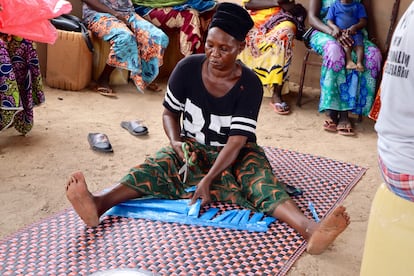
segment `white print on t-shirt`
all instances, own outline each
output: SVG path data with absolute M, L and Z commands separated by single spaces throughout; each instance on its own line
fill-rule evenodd
M 197 106 L 192 103 L 189 99 L 186 100 L 185 109 L 185 113 L 183 123 L 183 127 L 186 132 L 187 132 L 187 136 L 194 138 L 199 142 L 204 143 L 205 141 L 205 136 L 202 130 L 205 124 L 205 120 L 203 116 L 202 110 Z
M 387 62 L 384 69 L 384 73 L 397 77 L 403 78 L 407 79 L 410 71 L 409 70 L 410 55 L 402 51 L 390 51 L 388 55 Z
M 397 27 L 394 34 L 390 51 L 389 51 L 386 63 L 384 67 L 384 73 L 392 76 L 406 79 L 409 77 L 410 69 L 409 71 L 410 57 L 410 53 L 400 50 L 402 48 L 406 48 L 405 45 L 401 45 L 401 43 L 404 43 L 406 36 L 406 28 L 408 28 L 408 24 L 412 18 L 414 11 L 412 8 L 405 13 Z

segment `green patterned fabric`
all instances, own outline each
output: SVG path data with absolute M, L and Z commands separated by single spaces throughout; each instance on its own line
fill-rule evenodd
M 211 187 L 210 192 L 213 201 L 217 201 L 240 204 L 239 205 L 257 212 L 271 213 L 277 205 L 289 198 L 289 197 L 274 175 L 271 167 L 262 148 L 254 143 L 248 143 L 240 152 L 239 156 L 231 166 L 225 170 L 213 183 Z M 192 192 L 186 192 L 187 188 L 194 186 L 206 175 L 216 159 L 220 151 L 221 147 L 208 146 L 192 141 L 186 141 L 190 146 L 192 152 L 196 152 L 197 156 L 197 164 L 190 168 L 186 183 L 181 182 L 178 172 L 183 165 L 183 161 L 179 159 L 174 150 L 170 147 L 166 147 L 157 152 L 155 157 L 147 159 L 144 163 L 133 168 L 130 171 L 120 182 L 125 185 L 132 188 L 146 196 L 167 199 L 171 199 L 192 198 Z

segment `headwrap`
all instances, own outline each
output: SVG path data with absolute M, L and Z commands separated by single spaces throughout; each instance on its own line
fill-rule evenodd
M 232 36 L 239 41 L 244 41 L 246 36 L 248 32 L 254 25 L 254 23 L 246 9 L 239 5 L 226 2 L 222 2 L 224 3 L 219 4 L 215 14 L 213 16 L 209 28 L 217 27 Z

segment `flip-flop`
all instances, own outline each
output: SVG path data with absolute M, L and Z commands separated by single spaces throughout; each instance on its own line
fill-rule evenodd
M 148 84 L 146 88 L 149 90 L 156 92 L 158 92 L 162 91 L 162 89 L 157 83 L 151 82 L 153 83 Z
M 106 134 L 100 133 L 89 133 L 88 136 L 88 141 L 92 149 L 96 151 L 105 152 L 113 152 L 112 146 Z
M 324 130 L 325 130 L 329 132 L 337 132 L 337 124 L 335 123 L 331 120 L 327 121 L 325 121 L 323 125 Z
M 270 103 L 275 113 L 282 115 L 286 115 L 290 113 L 290 111 L 289 107 L 286 102 L 283 102 L 279 103 Z
M 338 134 L 345 136 L 355 136 L 356 134 L 353 130 L 352 125 L 349 123 L 339 123 L 337 127 Z
M 138 121 L 122 121 L 121 123 L 121 127 L 127 130 L 128 130 L 129 133 L 135 136 L 140 136 L 148 134 L 148 128 L 142 124 Z
M 98 92 L 102 95 L 104 96 L 113 97 L 117 97 L 117 95 L 111 88 L 105 87 L 97 87 L 96 90 Z

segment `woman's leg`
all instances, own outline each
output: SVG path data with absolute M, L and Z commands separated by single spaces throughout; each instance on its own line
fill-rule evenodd
M 105 67 L 97 79 L 97 91 L 106 96 L 116 96 L 109 84 L 111 74 L 116 67 L 127 70 L 136 70 L 135 64 L 137 64 L 137 59 L 138 53 L 136 49 L 137 48 L 133 33 L 129 29 L 124 22 L 109 14 L 103 13 L 98 13 L 88 24 L 88 28 L 92 31 L 94 35 L 101 39 L 110 43 L 110 49 Z
M 117 185 L 99 194 L 92 194 L 88 189 L 84 175 L 80 171 L 72 174 L 66 184 L 66 195 L 77 213 L 88 226 L 98 226 L 100 216 L 112 207 L 127 200 L 141 197 L 144 195 L 150 195 L 154 198 L 175 199 L 192 197 L 187 193 L 179 177 L 179 170 L 183 164 L 181 160 L 171 147 L 167 147 L 158 151 L 155 156 L 147 158 L 144 163 L 137 165 L 130 169 L 129 173 L 122 178 Z
M 136 46 L 135 52 L 137 53 L 137 63 L 135 63 L 136 69 L 131 71 L 131 78 L 134 82 L 138 90 L 142 90 L 155 80 L 159 72 L 159 68 L 163 63 L 163 57 L 166 47 L 168 46 L 169 40 L 168 36 L 160 29 L 151 23 L 141 17 L 137 13 L 132 13 L 128 20 L 130 29 L 132 30 Z
M 273 87 L 272 99 L 271 101 L 275 112 L 282 115 L 290 113 L 290 109 L 289 105 L 285 102 L 283 101 L 282 96 L 283 83 L 281 84 L 274 84 Z
M 351 120 L 350 122 L 348 111 L 340 111 L 339 114 L 339 119 L 337 127 L 338 133 L 342 135 L 349 136 L 354 136 L 355 134 L 355 133 L 352 127 Z
M 111 88 L 109 83 L 110 81 L 110 77 L 112 72 L 114 71 L 115 67 L 111 66 L 112 65 L 105 64 L 105 66 L 102 72 L 98 78 L 97 81 L 97 91 L 101 93 L 103 95 L 115 95 L 115 93 Z
M 288 224 L 297 231 L 308 241 L 307 252 L 315 255 L 323 253 L 336 238 L 336 237 L 346 229 L 350 222 L 350 219 L 346 211 L 345 207 L 341 206 L 338 207 L 322 221 L 318 223 L 307 218 L 298 208 L 292 199 L 288 199 L 276 207 L 272 214 L 272 216 Z
M 272 168 L 262 148 L 253 144 L 249 144 L 240 151 L 239 157 L 234 165 L 233 170 L 236 177 L 237 183 L 244 183 L 241 185 L 241 193 L 247 195 L 247 199 L 254 208 L 259 211 L 264 213 L 268 213 L 279 220 L 287 223 L 306 239 L 308 243 L 307 251 L 311 254 L 319 254 L 323 252 L 348 225 L 350 221 L 348 215 L 343 206 L 338 207 L 320 223 L 307 218 L 285 191 L 283 187 L 272 172 Z
M 140 197 L 142 195 L 133 189 L 121 184 L 117 185 L 108 191 L 98 195 L 93 195 L 88 189 L 85 178 L 82 172 L 77 172 L 72 174 L 66 184 L 66 195 L 75 210 L 87 226 L 93 227 L 98 225 L 100 216 L 112 207 L 127 200 Z

